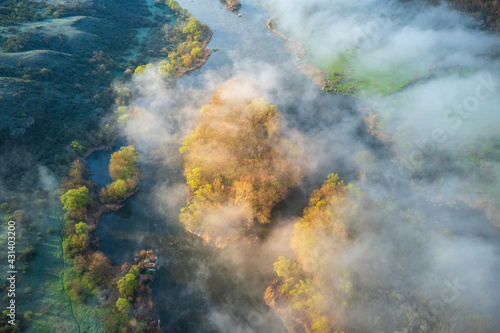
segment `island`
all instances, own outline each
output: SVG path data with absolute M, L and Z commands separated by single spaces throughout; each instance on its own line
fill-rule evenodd
M 226 9 L 233 12 L 239 10 L 241 7 L 241 2 L 240 4 L 239 0 L 219 0 L 223 3 L 227 5 Z
M 220 87 L 212 97 L 209 105 L 203 107 L 196 128 L 183 140 L 181 150 L 189 195 L 186 206 L 182 209 L 180 220 L 186 229 L 218 247 L 225 247 L 232 243 L 250 243 L 258 238 L 259 230 L 258 226 L 270 223 L 271 209 L 285 197 L 291 188 L 299 184 L 302 176 L 301 165 L 302 154 L 298 146 L 283 138 L 281 130 L 282 124 L 280 110 L 263 99 L 256 97 L 257 93 L 249 83 L 238 79 L 233 79 Z

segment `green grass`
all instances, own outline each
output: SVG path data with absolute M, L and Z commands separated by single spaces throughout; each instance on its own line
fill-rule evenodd
M 63 258 L 61 231 L 61 216 L 50 216 L 37 221 L 37 230 L 31 233 L 33 234 L 39 231 L 43 231 L 43 240 L 36 245 L 37 254 L 34 260 L 29 263 L 29 268 L 26 275 L 18 274 L 19 279 L 16 287 L 21 291 L 28 287 L 32 287 L 33 293 L 28 296 L 21 292 L 18 301 L 20 314 L 31 310 L 36 316 L 30 321 L 24 321 L 27 326 L 26 332 L 104 332 L 102 318 L 111 310 L 103 308 L 96 308 L 96 302 L 90 294 L 84 303 L 71 302 L 65 290 L 65 283 L 69 280 L 75 278 L 70 261 Z M 49 226 L 54 229 L 54 233 L 50 235 L 45 232 Z M 51 214 L 47 209 L 44 214 Z M 87 293 L 91 294 L 87 287 Z
M 16 252 L 24 249 L 29 244 L 33 245 L 36 251 L 36 255 L 33 260 L 27 263 L 17 260 L 16 267 L 18 272 L 16 276 L 16 304 L 17 314 L 23 322 L 25 328 L 22 332 L 104 332 L 103 317 L 112 312 L 110 308 L 96 307 L 96 302 L 89 287 L 84 285 L 84 289 L 88 295 L 83 303 L 72 302 L 65 290 L 65 284 L 76 276 L 71 267 L 71 262 L 63 257 L 61 229 L 62 225 L 62 210 L 59 203 L 56 202 L 44 209 L 24 208 L 33 221 L 28 222 L 34 226 L 31 231 L 27 231 L 26 224 L 16 224 L 16 235 L 17 239 Z M 0 243 L 6 248 L 7 227 L 3 220 L 7 213 L 0 213 Z M 2 271 L 7 271 L 7 258 L 2 254 L 0 265 Z M 29 311 L 34 312 L 34 318 L 26 321 L 22 316 Z M 21 272 L 20 267 L 27 264 L 28 268 L 25 275 Z M 1 290 L 0 299 L 7 294 L 7 290 Z M 27 288 L 31 289 L 31 294 L 24 293 Z M 46 232 L 50 228 L 54 229 L 52 233 Z M 38 242 L 37 237 L 42 237 Z
M 405 66 L 399 66 L 386 71 L 380 70 L 380 71 L 363 67 L 356 63 L 356 55 L 353 51 L 337 58 L 334 62 L 322 61 L 316 64 L 322 71 L 326 72 L 326 91 L 358 96 L 361 95 L 390 95 L 400 90 L 414 80 L 414 73 Z
M 28 231 L 20 225 L 16 226 L 17 245 L 16 249 L 17 253 L 25 247 L 27 243 L 34 245 L 37 254 L 33 260 L 27 263 L 29 267 L 24 275 L 18 268 L 26 264 L 22 261 L 15 262 L 18 269 L 16 283 L 16 300 L 17 314 L 21 316 L 28 311 L 32 311 L 35 315 L 32 320 L 23 320 L 27 327 L 26 332 L 41 332 L 45 331 L 70 332 L 78 332 L 78 327 L 71 313 L 71 304 L 63 288 L 62 280 L 64 261 L 62 253 L 60 233 L 61 225 L 58 219 L 49 215 L 54 212 L 55 206 L 49 208 L 38 210 L 43 216 L 35 218 L 30 222 L 36 226 L 34 230 Z M 4 240 L 7 234 L 5 225 L 2 221 L 0 239 Z M 38 231 L 42 233 L 42 240 L 37 243 L 36 238 Z M 6 261 L 2 261 L 1 270 L 7 271 Z M 47 234 L 46 231 L 51 226 L 55 231 L 51 234 Z M 32 294 L 23 293 L 26 288 L 32 288 Z M 6 292 L 2 291 L 0 295 L 3 298 Z M 33 216 L 33 210 L 30 215 Z

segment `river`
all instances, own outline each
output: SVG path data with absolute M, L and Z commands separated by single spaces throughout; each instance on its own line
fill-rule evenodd
M 182 170 L 179 164 L 165 165 L 137 142 L 143 178 L 140 191 L 130 199 L 119 212 L 104 214 L 95 235 L 101 239 L 101 249 L 117 265 L 130 260 L 139 249 L 154 249 L 158 252 L 161 268 L 151 286 L 155 305 L 161 319 L 160 326 L 164 332 L 287 332 L 282 322 L 266 305 L 262 299 L 266 287 L 273 279 L 272 263 L 277 259 L 277 252 L 256 253 L 251 249 L 242 249 L 237 255 L 208 247 L 196 237 L 183 231 L 177 218 L 184 201 L 162 208 L 154 195 L 158 184 L 179 184 L 183 182 Z M 241 18 L 226 10 L 218 0 L 179 0 L 180 5 L 213 30 L 214 34 L 208 48 L 220 50 L 213 53 L 201 69 L 179 79 L 172 93 L 177 97 L 168 112 L 172 112 L 188 103 L 198 108 L 207 103 L 217 87 L 232 77 L 251 74 L 266 83 L 266 75 L 280 89 L 264 89 L 270 102 L 278 105 L 288 126 L 315 138 L 314 133 L 319 133 L 331 142 L 316 153 L 321 156 L 316 166 L 306 177 L 304 187 L 293 192 L 285 203 L 279 205 L 273 213 L 274 218 L 298 215 L 306 205 L 310 192 L 323 181 L 328 173 L 337 172 L 344 180 L 351 181 L 357 173 L 353 159 L 356 151 L 367 147 L 386 160 L 390 160 L 390 151 L 365 131 L 361 115 L 357 113 L 354 98 L 325 94 L 296 68 L 294 55 L 287 50 L 282 39 L 269 31 L 265 25 L 270 14 L 251 0 L 242 0 Z M 88 161 L 93 180 L 100 186 L 109 182 L 107 167 L 110 154 L 101 152 L 91 157 Z M 175 187 L 166 187 L 166 195 L 174 194 Z M 364 145 L 352 145 L 351 138 L 355 138 Z M 353 147 L 348 151 L 339 148 L 343 146 Z M 176 152 L 178 146 L 170 148 Z
M 266 286 L 273 279 L 272 262 L 278 258 L 273 255 L 264 259 L 250 250 L 242 250 L 241 256 L 248 259 L 244 265 L 227 263 L 228 254 L 205 246 L 197 237 L 185 233 L 178 223 L 177 218 L 181 205 L 164 214 L 152 198 L 154 185 L 160 183 L 183 183 L 182 171 L 180 167 L 169 168 L 143 150 L 140 143 L 136 146 L 140 154 L 143 177 L 140 191 L 126 202 L 125 207 L 118 212 L 105 214 L 101 219 L 95 235 L 101 239 L 101 249 L 117 266 L 132 259 L 133 254 L 142 249 L 155 249 L 160 259 L 161 268 L 151 286 L 154 303 L 161 319 L 160 326 L 164 332 L 287 332 L 282 322 L 265 304 L 262 299 Z M 284 41 L 266 29 L 267 12 L 252 1 L 242 1 L 241 18 L 230 12 L 217 0 L 179 1 L 180 5 L 213 30 L 214 34 L 208 48 L 220 50 L 213 52 L 207 63 L 200 69 L 179 79 L 174 90 L 177 108 L 188 102 L 199 108 L 208 102 L 211 95 L 220 84 L 244 71 L 253 71 L 255 75 L 266 75 L 266 68 L 273 67 L 277 73 L 287 73 L 277 78 L 283 88 L 273 92 L 274 96 L 266 96 L 270 101 L 278 105 L 283 112 L 292 115 L 287 119 L 291 123 L 313 128 L 309 118 L 305 122 L 299 119 L 301 104 L 316 100 L 319 115 L 323 109 L 342 102 L 345 98 L 324 95 L 319 88 L 307 80 L 296 68 L 293 55 L 286 50 Z M 111 153 L 99 152 L 90 157 L 88 164 L 94 182 L 102 186 L 110 182 L 107 166 Z M 328 172 L 326 168 L 317 178 L 317 184 Z M 298 98 L 307 90 L 309 101 Z M 296 196 L 305 204 L 308 194 Z M 202 78 L 211 74 L 211 86 Z M 189 97 L 195 94 L 202 97 L 194 102 Z

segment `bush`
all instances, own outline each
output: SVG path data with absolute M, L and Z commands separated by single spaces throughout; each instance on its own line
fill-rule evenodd
M 24 314 L 24 318 L 27 320 L 32 320 L 34 317 L 34 313 L 32 311 L 28 311 Z
M 28 262 L 32 260 L 33 260 L 36 255 L 36 250 L 34 249 L 35 248 L 31 246 L 27 248 L 19 251 L 18 254 L 17 259 L 20 261 L 24 261 Z
M 86 296 L 86 295 L 79 280 L 78 279 L 74 279 L 66 284 L 66 291 L 71 300 L 76 302 L 81 303 L 85 300 Z

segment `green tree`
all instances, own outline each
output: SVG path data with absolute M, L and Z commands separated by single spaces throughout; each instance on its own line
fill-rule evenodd
M 113 199 L 118 200 L 122 199 L 126 196 L 127 192 L 127 190 L 126 181 L 122 179 L 119 179 L 108 186 L 108 195 Z
M 130 270 L 124 277 L 120 279 L 117 283 L 118 288 L 121 294 L 125 296 L 133 296 L 133 295 L 138 284 L 137 282 L 138 270 L 136 267 L 134 267 L 130 269 Z
M 119 298 L 116 303 L 116 307 L 119 313 L 124 317 L 128 316 L 128 314 L 130 310 L 130 305 L 128 301 L 124 298 Z
M 135 75 L 139 75 L 144 73 L 147 68 L 152 66 L 152 64 L 147 64 L 145 65 L 141 65 L 137 67 L 136 68 L 134 72 Z
M 158 69 L 160 74 L 168 77 L 169 76 L 174 76 L 177 70 L 175 66 L 169 63 L 168 64 L 160 66 L 159 67 Z
M 139 169 L 137 165 L 138 159 L 138 155 L 133 146 L 125 146 L 121 147 L 119 151 L 112 154 L 109 166 L 110 174 L 114 182 L 115 181 L 120 179 L 124 180 L 129 179 L 136 179 L 139 175 Z
M 82 186 L 75 189 L 68 190 L 65 194 L 62 195 L 60 199 L 64 209 L 66 210 L 70 210 L 74 211 L 83 208 L 92 201 L 89 195 L 89 190 L 86 186 Z
M 76 141 L 72 141 L 70 145 L 75 151 L 75 152 L 84 151 L 88 148 L 87 147 L 83 145 L 81 145 L 78 141 L 74 140 Z
M 202 56 L 202 49 L 198 47 L 195 47 L 191 52 L 191 56 L 196 59 L 200 59 Z
M 183 34 L 195 34 L 200 31 L 200 23 L 196 18 L 192 17 L 190 17 L 187 21 L 188 25 L 182 30 Z
M 297 264 L 295 263 L 292 264 L 290 260 L 282 256 L 278 257 L 278 261 L 273 264 L 274 271 L 277 273 L 278 277 L 283 277 L 287 279 L 295 275 L 297 275 Z
M 70 244 L 72 249 L 71 249 L 69 254 L 74 255 L 78 253 L 83 253 L 87 247 L 88 241 L 88 235 L 86 234 L 75 234 L 70 237 Z
M 75 230 L 77 235 L 83 234 L 87 235 L 88 233 L 88 228 L 87 224 L 83 222 L 80 222 L 75 225 Z

